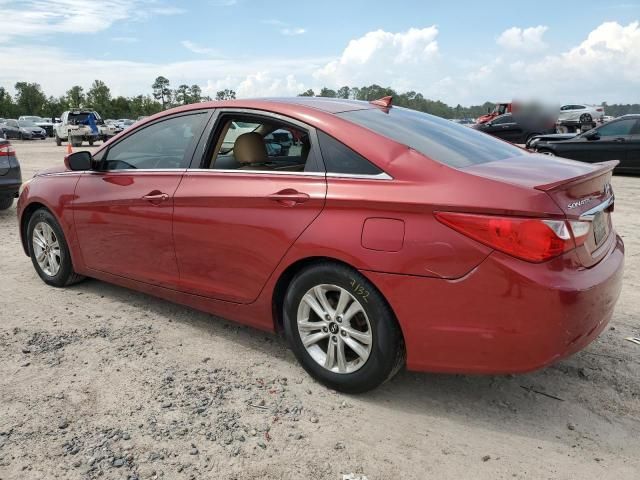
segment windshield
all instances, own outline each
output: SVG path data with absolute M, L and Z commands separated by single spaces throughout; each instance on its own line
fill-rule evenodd
M 21 120 L 23 121 L 18 121 L 19 126 L 25 128 L 30 128 L 37 127 L 33 122 L 29 121 Z
M 27 117 L 23 117 L 22 121 L 34 123 L 37 122 L 41 122 L 42 120 L 42 118 L 41 117 L 33 116 L 25 116 Z
M 393 107 L 387 110 L 377 108 L 344 112 L 337 114 L 350 121 L 412 148 L 432 159 L 457 168 L 524 155 L 525 151 L 489 135 L 444 119 L 424 113 L 399 107 Z

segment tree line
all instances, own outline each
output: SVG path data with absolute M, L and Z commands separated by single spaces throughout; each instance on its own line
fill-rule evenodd
M 477 118 L 494 108 L 495 104 L 487 101 L 482 104 L 465 107 L 459 104 L 454 107 L 440 101 L 427 99 L 420 93 L 413 91 L 398 93 L 394 89 L 373 84 L 369 86 L 352 88 L 347 86 L 342 87 L 336 90 L 324 87 L 317 94 L 311 89 L 307 90 L 298 96 L 312 96 L 351 99 L 369 101 L 388 96 L 393 96 L 393 104 L 427 113 L 445 118 Z M 640 104 L 610 104 L 602 102 L 606 115 L 617 116 L 633 113 L 640 113 Z
M 109 87 L 102 80 L 95 80 L 87 91 L 80 85 L 73 85 L 64 95 L 57 97 L 46 95 L 38 83 L 18 82 L 14 85 L 15 95 L 11 95 L 5 88 L 0 86 L 0 118 L 17 118 L 22 115 L 33 115 L 45 117 L 59 117 L 64 111 L 74 108 L 94 109 L 104 118 L 135 118 L 142 116 L 151 115 L 176 106 L 213 100 L 210 96 L 203 95 L 201 87 L 195 84 L 191 86 L 184 84 L 172 89 L 169 80 L 159 75 L 151 85 L 152 93 L 129 97 L 112 95 Z M 215 99 L 220 100 L 235 98 L 235 91 L 228 89 L 217 91 Z
M 4 87 L 0 87 L 0 118 L 16 118 L 22 115 L 34 115 L 46 117 L 58 117 L 66 110 L 73 108 L 93 108 L 104 118 L 135 118 L 142 116 L 151 115 L 172 107 L 212 100 L 211 96 L 203 95 L 201 86 L 182 84 L 173 89 L 168 78 L 159 75 L 151 85 L 151 93 L 129 97 L 112 95 L 109 87 L 102 80 L 95 80 L 87 91 L 80 85 L 72 86 L 64 95 L 57 97 L 45 95 L 39 83 L 17 82 L 14 87 L 16 93 L 12 96 Z M 411 91 L 400 93 L 389 87 L 373 84 L 368 86 L 356 87 L 344 86 L 336 90 L 324 87 L 316 94 L 312 88 L 298 95 L 351 99 L 369 101 L 387 96 L 394 96 L 394 104 L 446 118 L 476 118 L 494 107 L 495 103 L 487 102 L 480 105 L 464 106 L 460 105 L 452 106 L 440 101 L 426 98 L 419 92 Z M 640 104 L 609 104 L 602 102 L 607 115 L 618 116 L 630 113 L 640 113 Z M 215 100 L 236 99 L 236 92 L 231 89 L 224 89 L 216 92 Z

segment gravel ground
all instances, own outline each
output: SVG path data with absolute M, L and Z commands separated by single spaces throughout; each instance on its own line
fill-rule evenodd
M 343 479 L 388 479 L 463 478 L 640 479 L 640 347 L 623 339 L 640 335 L 640 213 L 640 178 L 615 176 L 613 184 L 617 197 L 614 221 L 626 242 L 627 258 L 624 290 L 609 330 L 584 351 L 550 368 L 532 374 L 512 376 L 474 376 L 403 373 L 376 391 L 360 396 L 341 395 L 313 382 L 298 365 L 283 340 L 166 301 L 93 280 L 62 290 L 47 287 L 37 276 L 19 244 L 14 206 L 0 216 L 0 479 Z M 14 142 L 26 179 L 38 170 L 62 161 L 64 149 L 49 141 Z

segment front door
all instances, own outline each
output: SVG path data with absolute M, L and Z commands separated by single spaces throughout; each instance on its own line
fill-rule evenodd
M 268 279 L 290 247 L 322 210 L 326 194 L 326 178 L 316 159 L 316 141 L 312 130 L 296 122 L 259 114 L 225 111 L 220 114 L 214 128 L 214 133 L 199 168 L 187 171 L 175 195 L 174 218 L 174 236 L 182 290 L 213 298 L 240 303 L 249 303 L 256 299 Z M 293 145 L 275 146 L 272 132 L 283 129 L 288 131 L 287 142 L 296 139 Z
M 612 121 L 595 129 L 598 135 L 594 138 L 590 140 L 586 140 L 582 145 L 585 150 L 579 159 L 594 163 L 611 160 L 619 160 L 621 166 L 625 164 L 627 159 L 627 153 L 629 146 L 626 144 L 632 139 L 631 132 L 638 120 L 628 118 Z
M 152 284 L 173 288 L 177 287 L 178 275 L 172 233 L 172 221 L 174 205 L 174 195 L 206 122 L 209 113 L 199 112 L 173 117 L 153 123 L 128 135 L 110 147 L 97 170 L 82 175 L 76 188 L 74 204 L 74 217 L 78 239 L 84 262 L 89 268 Z

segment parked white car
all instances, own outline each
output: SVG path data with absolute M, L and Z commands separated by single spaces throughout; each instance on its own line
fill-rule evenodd
M 603 106 L 593 106 L 581 104 L 568 104 L 560 107 L 560 110 L 558 118 L 559 121 L 572 121 L 586 123 L 594 121 L 598 122 L 602 120 L 605 114 Z

